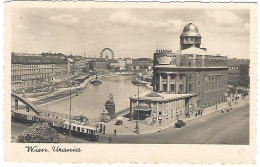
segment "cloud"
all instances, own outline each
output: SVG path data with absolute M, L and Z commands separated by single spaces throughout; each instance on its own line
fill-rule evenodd
M 166 32 L 180 32 L 181 29 L 183 25 L 184 24 L 182 20 L 178 19 L 159 20 L 148 20 L 150 19 L 145 20 L 139 19 L 125 12 L 120 11 L 112 14 L 110 16 L 108 20 L 113 23 L 122 25 L 127 26 L 138 27 L 155 28 L 157 29 L 162 28 L 166 30 Z
M 61 15 L 57 16 L 54 16 L 50 17 L 49 22 L 53 24 L 67 27 L 71 27 L 79 23 L 79 22 L 78 18 L 74 17 L 70 15 Z
M 246 38 L 241 38 L 241 36 L 248 36 L 249 34 L 249 25 L 248 20 L 244 19 L 233 12 L 232 11 L 218 10 L 213 10 L 211 11 L 209 10 L 204 11 L 205 15 L 204 17 L 206 18 L 205 23 L 207 25 L 205 29 L 209 32 L 217 33 L 221 35 L 224 35 L 224 33 L 226 37 L 230 37 L 240 39 L 248 39 Z
M 17 24 L 16 26 L 15 24 L 15 29 L 19 31 L 24 31 L 28 29 L 29 28 L 21 24 Z
M 41 31 L 36 33 L 41 36 L 51 36 L 53 34 L 48 31 Z
M 232 11 L 216 10 L 206 10 L 205 13 L 206 17 L 208 17 L 208 21 L 211 22 L 212 22 L 219 26 L 232 26 L 240 24 L 244 21 L 234 13 Z

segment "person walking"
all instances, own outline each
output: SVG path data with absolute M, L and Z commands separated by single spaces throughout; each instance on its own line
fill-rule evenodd
M 106 130 L 106 126 L 104 124 L 103 129 L 103 134 L 105 134 Z
M 108 139 L 108 143 L 112 143 L 112 139 L 111 134 Z
M 222 110 L 222 113 L 224 113 L 224 107 Z
M 116 134 L 117 130 L 115 128 L 114 130 L 114 136 L 116 136 Z

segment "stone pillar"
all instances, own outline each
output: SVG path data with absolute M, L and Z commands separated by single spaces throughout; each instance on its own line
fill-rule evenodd
M 194 63 L 193 67 L 194 67 L 198 66 L 196 64 L 196 55 L 194 53 L 193 58 L 193 63 Z
M 165 108 L 165 102 L 162 102 L 163 107 L 162 108 L 162 119 L 165 119 L 165 110 L 166 106 Z
M 156 90 L 156 91 L 160 88 L 157 88 L 157 84 L 158 80 L 157 82 L 158 74 L 156 73 L 154 73 L 154 83 L 153 87 L 154 85 L 154 90 Z
M 162 91 L 163 86 L 162 77 L 160 73 L 159 74 L 159 91 Z
M 159 114 L 158 110 L 159 106 L 158 107 L 159 103 L 157 101 L 156 108 L 156 122 L 158 122 L 158 114 L 159 116 L 158 112 Z
M 19 109 L 18 105 L 18 101 L 19 100 L 15 99 L 15 110 L 18 110 Z
M 176 78 L 175 81 L 176 79 L 175 85 L 176 90 L 175 88 L 176 91 L 176 94 L 178 94 L 179 90 L 179 74 L 176 74 Z
M 133 113 L 132 106 L 132 99 L 130 99 L 130 114 L 131 118 L 133 114 L 132 111 Z
M 167 93 L 171 92 L 170 91 L 170 76 L 168 72 L 167 74 Z
M 186 80 L 187 75 L 183 75 L 183 87 L 184 93 L 187 93 L 187 83 L 186 85 L 187 78 Z

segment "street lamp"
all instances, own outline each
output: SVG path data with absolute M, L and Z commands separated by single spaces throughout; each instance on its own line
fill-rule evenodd
M 70 88 L 70 104 L 69 102 L 70 106 L 70 113 L 69 126 L 69 142 L 70 144 L 71 134 L 71 86 L 72 82 L 71 81 Z
M 137 110 L 137 118 L 136 129 L 136 133 L 139 134 L 139 84 L 137 85 L 138 87 L 138 97 Z

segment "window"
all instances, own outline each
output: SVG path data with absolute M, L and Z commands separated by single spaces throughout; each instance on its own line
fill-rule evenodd
M 85 128 L 81 128 L 81 131 L 84 132 L 85 132 Z
M 193 41 L 193 38 L 190 38 L 190 41 Z
M 80 127 L 77 127 L 77 131 L 81 132 L 80 131 Z
M 183 84 L 180 84 L 179 86 L 179 90 L 182 91 L 183 91 Z
M 174 92 L 175 90 L 175 84 L 171 84 L 171 92 Z
M 192 91 L 192 86 L 193 85 L 189 84 L 189 91 Z
M 167 91 L 167 84 L 163 84 L 163 91 Z
M 191 81 L 192 80 L 192 76 L 189 76 L 189 80 Z
M 191 61 L 188 62 L 188 63 L 191 68 Z
M 73 128 L 74 132 L 76 129 L 76 127 L 74 125 Z

